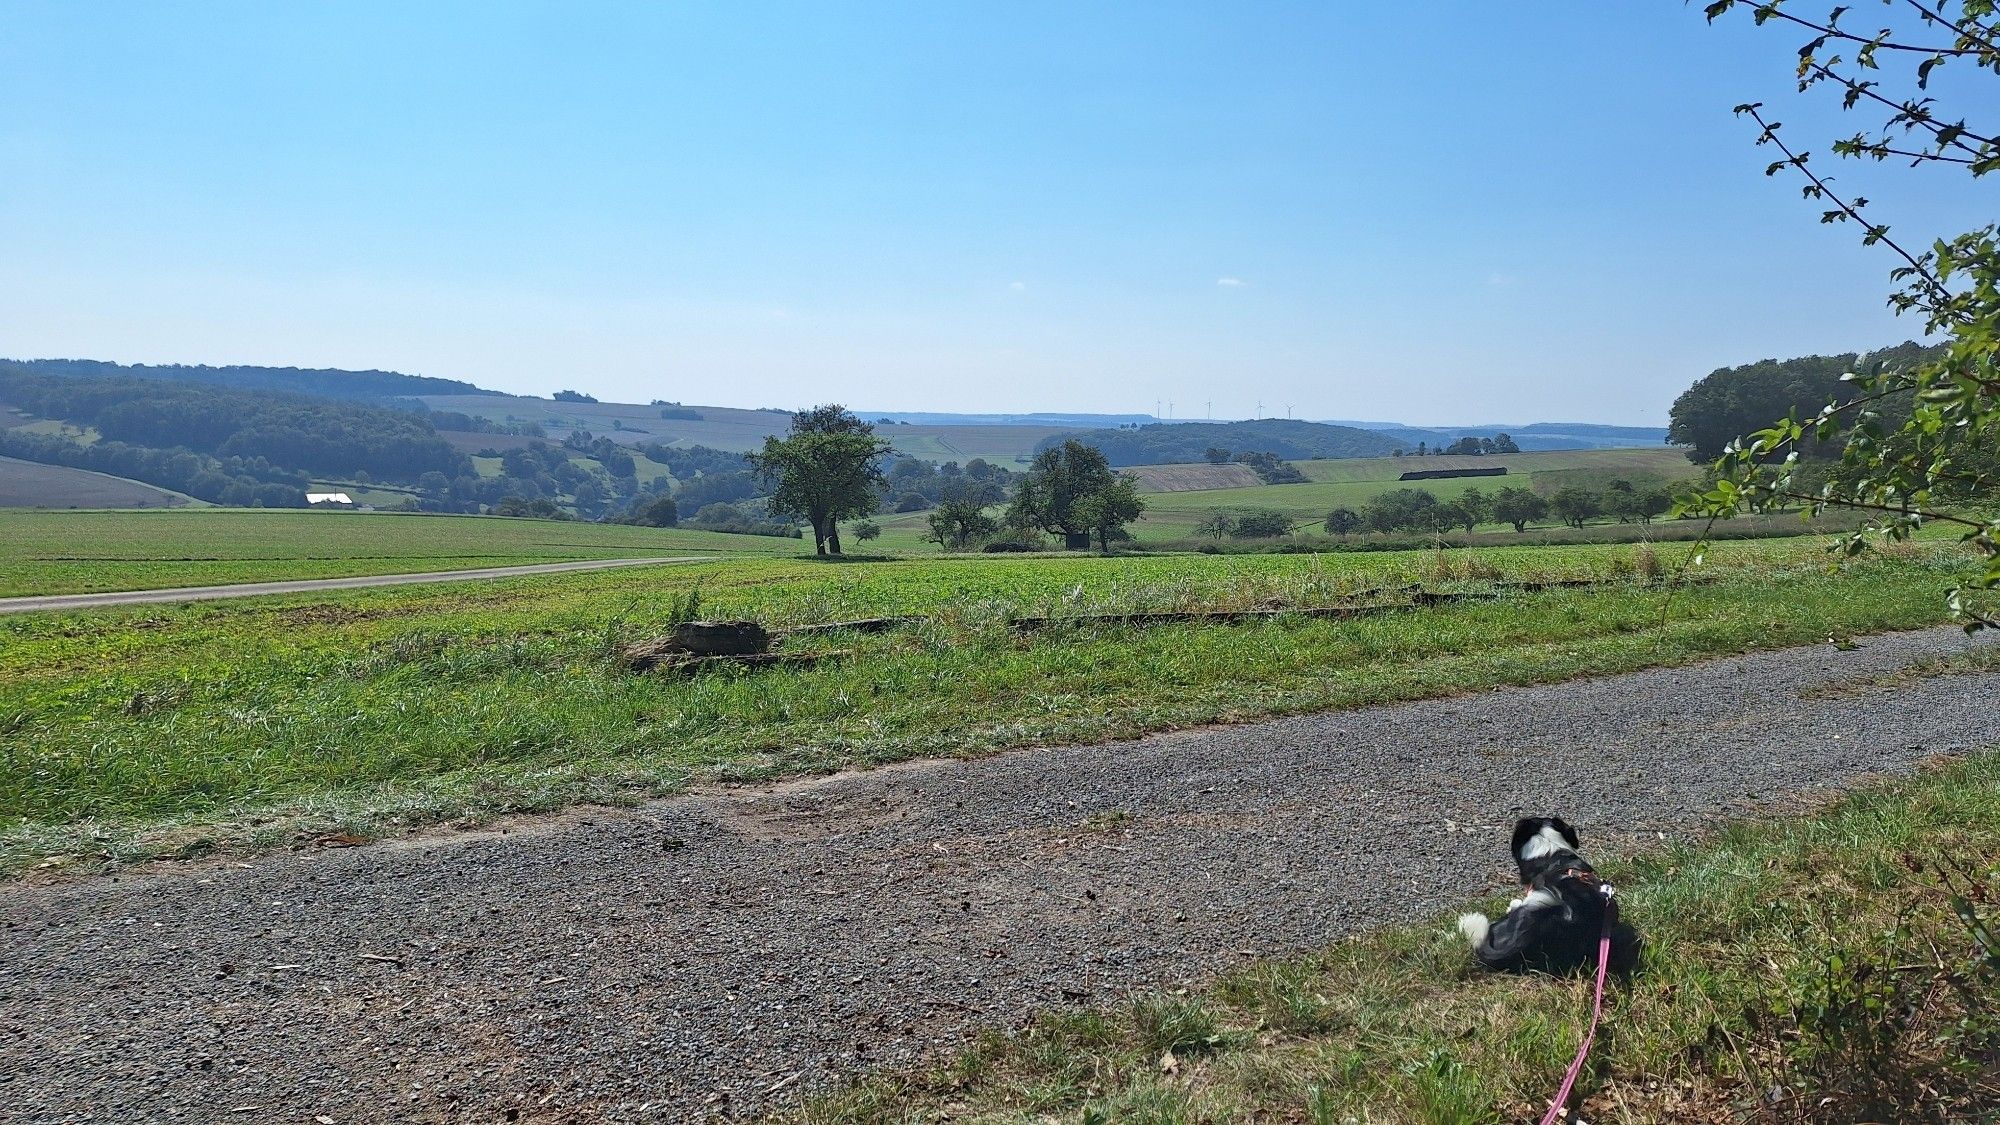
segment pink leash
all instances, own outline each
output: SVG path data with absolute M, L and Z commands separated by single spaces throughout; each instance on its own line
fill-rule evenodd
M 1602 1016 L 1604 991 L 1608 970 L 1612 928 L 1616 913 L 1613 887 L 1608 883 L 1598 883 L 1598 889 L 1605 902 L 1598 955 L 1598 963 L 1593 1006 L 1589 1028 L 1570 1067 L 1555 1097 L 1539 1125 L 1554 1125 L 1562 1115 L 1592 1046 Z

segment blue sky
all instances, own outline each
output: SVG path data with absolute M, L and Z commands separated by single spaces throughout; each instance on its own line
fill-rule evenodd
M 0 355 L 390 368 L 540 395 L 569 385 L 609 398 L 786 407 L 832 399 L 871 409 L 1143 411 L 1172 400 L 1177 416 L 1270 414 L 1464 424 L 1551 418 L 1658 424 L 1675 394 L 1710 368 L 1770 356 L 1867 348 L 1917 333 L 1883 309 L 1889 261 L 1822 226 L 1729 107 L 1763 99 L 1817 151 L 1842 123 L 1832 106 L 1791 93 L 1792 35 L 1739 20 L 1713 28 L 1677 0 L 1395 4 L 78 4 L 0 3 Z M 1977 188 L 1941 172 L 1839 168 L 1898 229 L 1947 234 L 1991 219 Z

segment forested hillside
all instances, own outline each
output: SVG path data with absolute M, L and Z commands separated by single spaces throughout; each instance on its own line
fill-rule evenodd
M 732 529 L 775 530 L 756 501 L 764 489 L 738 453 L 654 444 L 641 452 L 580 430 L 557 443 L 535 439 L 503 449 L 460 449 L 438 435 L 438 426 L 457 419 L 393 397 L 380 403 L 197 381 L 177 381 L 122 374 L 43 374 L 0 362 L 0 403 L 25 423 L 0 429 L 0 456 L 109 474 L 227 506 L 301 507 L 314 481 L 337 490 L 380 490 L 373 503 L 436 512 L 488 511 L 615 518 L 677 491 L 698 525 L 701 508 L 728 501 L 714 516 Z
M 1852 386 L 1840 378 L 1865 358 L 1855 353 L 1764 360 L 1711 372 L 1678 397 L 1670 410 L 1669 441 L 1688 446 L 1691 461 L 1713 461 L 1731 440 L 1766 427 L 1793 412 L 1808 418 L 1831 402 L 1845 402 L 1853 396 Z M 1929 361 L 1939 355 L 1939 348 L 1907 342 L 1866 355 L 1865 362 L 1904 367 Z M 1808 458 L 1838 455 L 1839 443 L 1810 443 L 1803 451 Z M 1884 403 L 1881 408 L 1888 413 L 1907 413 L 1908 404 Z
M 427 420 L 406 411 L 286 392 L 254 390 L 122 376 L 50 376 L 0 367 L 0 400 L 37 416 L 93 429 L 103 440 L 159 448 L 177 447 L 219 458 L 261 459 L 281 468 L 319 475 L 367 472 L 387 480 L 412 480 L 429 471 L 452 476 L 470 469 L 469 459 L 440 438 Z
M 1145 425 L 1134 428 L 1088 430 L 1057 435 L 1038 443 L 1037 452 L 1071 438 L 1099 448 L 1112 466 L 1194 463 L 1208 459 L 1209 449 L 1221 449 L 1231 455 L 1249 452 L 1270 453 L 1283 460 L 1386 456 L 1411 445 L 1398 439 L 1362 429 L 1303 421 L 1267 419 L 1221 423 L 1182 423 Z
M 286 391 L 340 399 L 378 400 L 425 395 L 501 395 L 466 382 L 376 370 L 301 369 L 252 366 L 162 365 L 127 365 L 87 359 L 0 360 L 34 374 L 62 377 L 102 378 L 119 376 L 244 389 Z

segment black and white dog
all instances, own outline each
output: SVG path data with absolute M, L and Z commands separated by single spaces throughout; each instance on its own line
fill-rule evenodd
M 1510 903 L 1507 913 L 1496 922 L 1477 912 L 1461 915 L 1458 924 L 1481 964 L 1494 971 L 1564 973 L 1595 968 L 1606 911 L 1615 909 L 1600 889 L 1602 881 L 1580 853 L 1577 830 L 1558 817 L 1529 817 L 1517 821 L 1511 845 L 1525 894 Z M 1611 966 L 1621 973 L 1630 971 L 1638 955 L 1638 934 L 1613 916 Z

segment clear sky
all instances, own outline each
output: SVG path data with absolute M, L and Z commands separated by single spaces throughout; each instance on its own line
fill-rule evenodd
M 1146 411 L 1172 400 L 1177 416 L 1267 414 L 1465 424 L 1556 419 L 1659 425 L 1673 396 L 1710 368 L 1759 358 L 1874 347 L 1918 332 L 1883 309 L 1889 260 L 1824 227 L 1729 107 L 1762 99 L 1821 152 L 1839 114 L 1790 91 L 1795 35 L 1737 20 L 1713 29 L 1680 1 L 1125 4 L 33 3 L 0 0 L 0 355 L 398 369 L 533 394 L 571 386 L 609 398 L 788 407 L 830 399 L 869 409 Z M 1949 234 L 1993 217 L 1977 189 L 1942 172 L 1841 168 L 1900 229 Z

